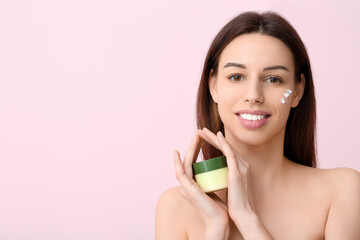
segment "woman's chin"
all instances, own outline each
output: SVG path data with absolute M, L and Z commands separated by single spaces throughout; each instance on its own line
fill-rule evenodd
M 281 131 L 271 134 L 266 131 L 258 132 L 236 131 L 238 132 L 233 133 L 228 133 L 227 139 L 235 146 L 239 144 L 244 145 L 253 146 L 251 147 L 260 146 L 258 147 L 263 146 L 267 144 L 271 144 L 281 138 Z
M 243 144 L 244 145 L 252 146 L 253 147 L 260 146 L 264 145 L 267 141 L 263 138 L 261 139 L 239 139 L 239 143 Z

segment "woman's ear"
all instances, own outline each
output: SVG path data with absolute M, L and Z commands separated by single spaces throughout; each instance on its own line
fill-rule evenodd
M 291 106 L 291 107 L 295 108 L 299 103 L 303 95 L 305 86 L 305 77 L 303 73 L 301 73 L 301 78 L 300 83 L 296 83 L 296 89 Z
M 216 82 L 217 78 L 216 80 L 216 76 L 217 75 L 213 74 L 213 69 L 211 69 L 209 76 L 209 88 L 212 98 L 215 103 L 217 103 L 217 93 Z

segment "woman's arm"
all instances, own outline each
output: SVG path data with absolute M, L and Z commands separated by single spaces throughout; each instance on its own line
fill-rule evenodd
M 216 135 L 207 129 L 205 127 L 200 133 L 202 137 L 215 147 L 222 151 L 222 153 L 227 157 L 228 171 L 228 180 L 227 201 L 228 212 L 230 217 L 241 234 L 244 240 L 273 240 L 273 238 L 263 225 L 254 209 L 251 193 L 249 190 L 249 164 L 244 160 L 240 156 L 227 141 L 220 131 Z
M 193 178 L 192 167 L 193 162 L 197 159 L 200 149 L 200 138 L 196 133 L 188 150 L 185 155 L 183 162 L 178 151 L 174 151 L 174 162 L 176 177 L 181 184 L 181 188 L 174 188 L 178 191 L 167 191 L 159 199 L 156 209 L 156 240 L 167 239 L 187 239 L 185 225 L 191 219 L 188 219 L 190 214 L 186 212 L 186 206 L 188 206 L 197 213 L 204 225 L 204 240 L 225 240 L 229 239 L 230 231 L 229 221 L 226 204 L 215 194 L 205 194 L 199 187 Z
M 342 239 L 351 240 L 360 240 L 360 173 L 355 170 L 346 168 L 342 168 L 340 169 L 335 169 L 335 174 L 331 176 L 333 185 L 333 191 L 334 200 L 330 208 L 325 229 L 325 240 L 332 240 Z

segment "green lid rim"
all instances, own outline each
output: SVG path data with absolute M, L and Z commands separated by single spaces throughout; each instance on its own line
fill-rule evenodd
M 214 158 L 198 162 L 192 164 L 192 167 L 194 175 L 198 174 L 215 170 L 227 167 L 227 163 L 226 158 L 225 156 L 220 156 Z

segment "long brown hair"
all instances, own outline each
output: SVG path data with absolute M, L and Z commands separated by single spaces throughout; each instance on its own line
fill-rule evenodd
M 242 34 L 249 33 L 260 33 L 274 37 L 282 41 L 292 52 L 295 61 L 295 81 L 300 82 L 302 72 L 305 77 L 305 86 L 303 95 L 297 107 L 291 108 L 286 127 L 284 145 L 284 155 L 290 160 L 300 164 L 312 167 L 317 167 L 316 154 L 316 138 L 315 134 L 316 124 L 316 104 L 312 74 L 309 58 L 305 46 L 296 31 L 288 21 L 278 14 L 270 11 L 264 13 L 250 12 L 245 12 L 235 17 L 222 28 L 213 41 L 209 49 L 206 57 L 198 90 L 196 109 L 197 122 L 197 126 L 200 130 L 205 127 L 216 133 L 221 130 L 224 135 L 224 126 L 219 115 L 217 106 L 211 96 L 209 89 L 209 78 L 211 70 L 213 69 L 213 74 L 217 74 L 218 66 L 220 55 L 224 48 L 236 37 Z M 204 159 L 207 159 L 222 155 L 222 153 L 204 140 L 201 147 Z

